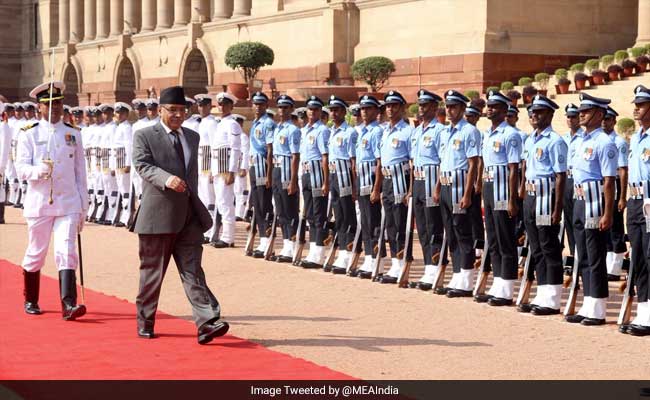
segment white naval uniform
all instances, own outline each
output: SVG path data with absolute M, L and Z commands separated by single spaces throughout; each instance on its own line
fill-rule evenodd
M 206 117 L 202 118 L 197 131 L 200 137 L 198 155 L 199 170 L 198 183 L 198 196 L 208 210 L 213 220 L 215 219 L 215 195 L 211 171 L 210 133 L 211 132 L 216 132 L 219 120 L 211 114 Z M 213 224 L 209 231 L 203 234 L 206 238 L 212 238 L 216 224 Z
M 225 177 L 228 172 L 233 172 L 236 176 L 239 166 L 239 160 L 241 152 L 241 140 L 242 130 L 239 124 L 231 114 L 221 119 L 217 127 L 216 131 L 209 132 L 212 155 L 211 166 L 216 202 L 217 212 L 221 215 L 222 231 L 220 240 L 229 244 L 234 243 L 235 233 L 235 210 L 234 185 L 225 185 Z
M 23 214 L 27 221 L 29 236 L 29 242 L 22 265 L 27 272 L 38 272 L 44 265 L 52 232 L 54 233 L 54 259 L 58 270 L 76 269 L 78 262 L 76 239 L 79 224 L 85 214 L 88 205 L 87 196 L 87 186 L 84 155 L 81 134 L 77 129 L 66 125 L 61 121 L 53 125 L 54 131 L 50 134 L 49 123 L 42 119 L 36 127 L 25 131 L 19 138 L 16 165 L 16 171 L 20 180 L 27 180 L 29 188 L 26 195 Z M 47 157 L 48 140 L 50 144 L 50 158 L 53 162 L 52 179 L 45 179 L 43 159 Z M 51 188 L 52 188 L 53 204 L 48 204 Z
M 10 155 L 10 159 L 5 169 L 5 175 L 9 185 L 9 201 L 14 204 L 18 203 L 20 188 L 20 184 L 15 167 L 15 161 L 17 154 L 17 141 L 20 131 L 25 119 L 18 119 L 14 117 L 10 117 L 7 122 L 11 133 Z
M 235 196 L 235 216 L 244 219 L 246 211 L 248 198 L 248 193 L 247 189 L 248 185 L 248 181 L 247 176 L 240 176 L 238 171 L 235 178 L 234 188 Z M 250 140 L 249 135 L 244 131 L 241 140 L 241 152 L 239 170 L 248 171 L 250 162 Z
M 93 178 L 94 158 L 94 154 L 93 141 L 91 135 L 93 134 L 93 130 L 87 126 L 83 126 L 80 131 L 82 138 L 86 164 L 86 171 L 88 192 L 89 202 L 89 213 L 92 208 L 92 205 L 96 195 L 95 191 L 95 187 Z
M 94 194 L 90 197 L 91 205 L 88 211 L 88 217 L 94 216 L 97 220 L 100 219 L 104 209 L 104 205 L 105 193 L 102 178 L 101 161 L 101 126 L 103 125 L 93 124 L 84 129 L 82 136 L 85 145 L 85 141 L 88 140 L 87 146 L 92 149 L 91 156 L 91 173 L 89 179 L 92 183 L 93 190 Z
M 30 119 L 24 119 L 19 121 L 16 125 L 17 129 L 18 127 L 17 135 L 20 136 L 20 134 L 26 130 L 26 127 L 29 127 L 37 123 L 38 121 L 35 117 Z M 27 181 L 19 179 L 20 197 L 20 204 L 24 204 L 24 200 L 27 190 Z M 16 139 L 16 144 L 17 146 L 18 139 Z
M 142 178 L 138 175 L 136 170 L 132 168 L 131 175 L 131 184 L 133 191 L 133 195 L 137 201 L 142 197 Z M 160 120 L 159 116 L 151 120 L 146 116 L 136 121 L 132 126 L 132 136 L 139 130 L 157 124 Z
M 130 175 L 132 144 L 132 125 L 127 121 L 117 124 L 112 141 L 111 156 L 109 160 L 109 164 L 112 171 L 115 171 L 115 175 L 117 190 L 119 194 L 119 200 L 120 208 L 112 222 L 115 223 L 120 222 L 125 225 L 127 224 L 130 216 L 130 204 L 131 180 Z
M 182 127 L 192 130 L 198 133 L 199 127 L 201 121 L 201 117 L 197 114 L 194 114 L 191 116 L 182 123 Z
M 6 188 L 5 171 L 7 166 L 10 161 L 11 151 L 11 131 L 8 124 L 6 122 L 0 121 L 0 203 L 4 203 L 6 200 Z
M 106 221 L 113 222 L 117 213 L 118 194 L 117 183 L 115 177 L 115 171 L 111 168 L 110 155 L 112 152 L 113 140 L 117 126 L 113 120 L 101 126 L 101 132 L 102 164 L 102 169 L 101 174 L 104 191 L 105 213 L 100 215 L 104 215 L 104 220 Z

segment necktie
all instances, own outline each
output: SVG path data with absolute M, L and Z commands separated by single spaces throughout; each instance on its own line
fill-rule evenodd
M 176 131 L 172 131 L 172 139 L 175 150 L 178 156 L 182 163 L 183 169 L 183 179 L 185 179 L 186 171 L 186 166 L 183 148 L 180 140 L 179 133 Z

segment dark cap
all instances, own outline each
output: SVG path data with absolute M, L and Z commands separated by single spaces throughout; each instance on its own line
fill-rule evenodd
M 186 99 L 183 87 L 179 86 L 174 86 L 163 89 L 160 94 L 160 99 L 159 101 L 161 105 L 167 104 L 180 105 L 186 106 Z

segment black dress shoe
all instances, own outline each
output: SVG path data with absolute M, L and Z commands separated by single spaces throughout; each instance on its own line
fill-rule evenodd
M 147 329 L 142 328 L 138 329 L 138 335 L 140 338 L 147 339 L 153 339 L 157 337 L 154 333 L 153 329 Z
M 494 297 L 494 296 L 487 294 L 479 294 L 475 296 L 474 297 L 474 301 L 478 303 L 487 303 L 488 301 Z
M 358 277 L 361 279 L 371 279 L 372 277 L 372 272 L 368 271 L 358 271 Z
M 210 238 L 206 237 L 204 237 L 203 240 L 203 244 L 209 244 L 210 242 Z
M 431 283 L 419 282 L 418 282 L 416 287 L 421 290 L 426 291 L 431 290 L 433 286 Z
M 448 287 L 439 287 L 434 289 L 434 293 L 438 295 L 445 295 L 452 289 Z
M 533 307 L 531 304 L 527 303 L 523 303 L 516 307 L 518 312 L 526 313 L 530 313 L 533 308 Z
M 308 261 L 304 260 L 306 261 L 302 261 L 300 264 L 301 267 L 307 269 L 322 269 L 323 267 L 322 265 L 314 263 L 315 262 Z
M 37 303 L 25 302 L 24 305 L 24 310 L 27 314 L 36 315 L 41 315 L 42 313 L 41 309 Z
M 587 317 L 577 314 L 573 314 L 575 315 L 569 315 L 565 317 L 565 321 L 571 323 L 579 323 Z
M 217 321 L 210 323 L 205 323 L 199 327 L 197 337 L 198 335 L 198 343 L 203 345 L 208 343 L 212 341 L 215 337 L 219 337 L 224 335 L 228 332 L 229 328 L 229 324 L 224 321 Z
M 555 309 L 548 307 L 544 307 L 532 305 L 532 314 L 537 316 L 541 316 L 554 315 L 560 314 L 560 310 L 559 309 Z
M 87 311 L 85 305 L 73 305 L 75 306 L 64 305 L 62 312 L 62 318 L 67 321 L 73 321 L 82 316 L 86 314 Z
M 234 247 L 234 243 L 228 243 L 221 240 L 218 240 L 218 241 L 210 243 L 211 246 L 215 248 L 232 248 Z
M 581 322 L 582 325 L 589 326 L 593 326 L 604 325 L 606 322 L 606 320 L 604 319 L 590 318 L 584 318 Z
M 383 284 L 393 284 L 397 283 L 398 278 L 386 275 L 385 275 L 380 278 L 379 282 Z
M 279 263 L 290 263 L 292 262 L 292 258 L 287 256 L 283 256 L 281 255 L 277 257 L 276 261 Z
M 323 271 L 326 272 L 331 272 L 333 267 L 332 265 L 327 264 L 323 266 Z
M 252 254 L 252 257 L 258 259 L 264 258 L 265 257 L 264 252 L 258 250 L 254 250 Z
M 244 218 L 240 217 L 236 217 L 236 222 L 243 222 L 245 221 Z
M 495 297 L 493 297 L 487 301 L 488 305 L 493 306 L 498 306 L 496 307 L 503 306 L 511 306 L 513 303 L 512 299 L 508 299 Z
M 347 270 L 346 268 L 340 267 L 333 267 L 332 269 L 332 273 L 335 274 L 346 274 Z
M 620 279 L 621 279 L 619 275 L 607 274 L 607 280 L 610 281 L 620 281 Z
M 627 334 L 629 333 L 629 330 L 632 325 L 630 324 L 623 324 L 619 326 L 618 330 L 620 333 Z
M 465 297 L 471 297 L 472 295 L 472 291 L 468 290 L 455 289 L 451 289 L 447 291 L 446 296 L 450 298 Z
M 118 222 L 114 224 L 114 226 L 119 228 L 124 227 L 125 227 L 125 224 L 121 222 Z
M 650 327 L 648 326 L 636 325 L 629 325 L 628 332 L 630 335 L 637 336 L 646 336 L 650 335 Z

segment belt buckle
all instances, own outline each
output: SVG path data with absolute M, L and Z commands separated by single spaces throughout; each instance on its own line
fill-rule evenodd
M 535 193 L 536 192 L 535 185 L 532 183 L 526 183 L 525 187 L 527 192 Z
M 582 186 L 579 186 L 575 188 L 575 190 L 576 196 L 584 198 L 585 194 L 584 195 L 584 190 Z

